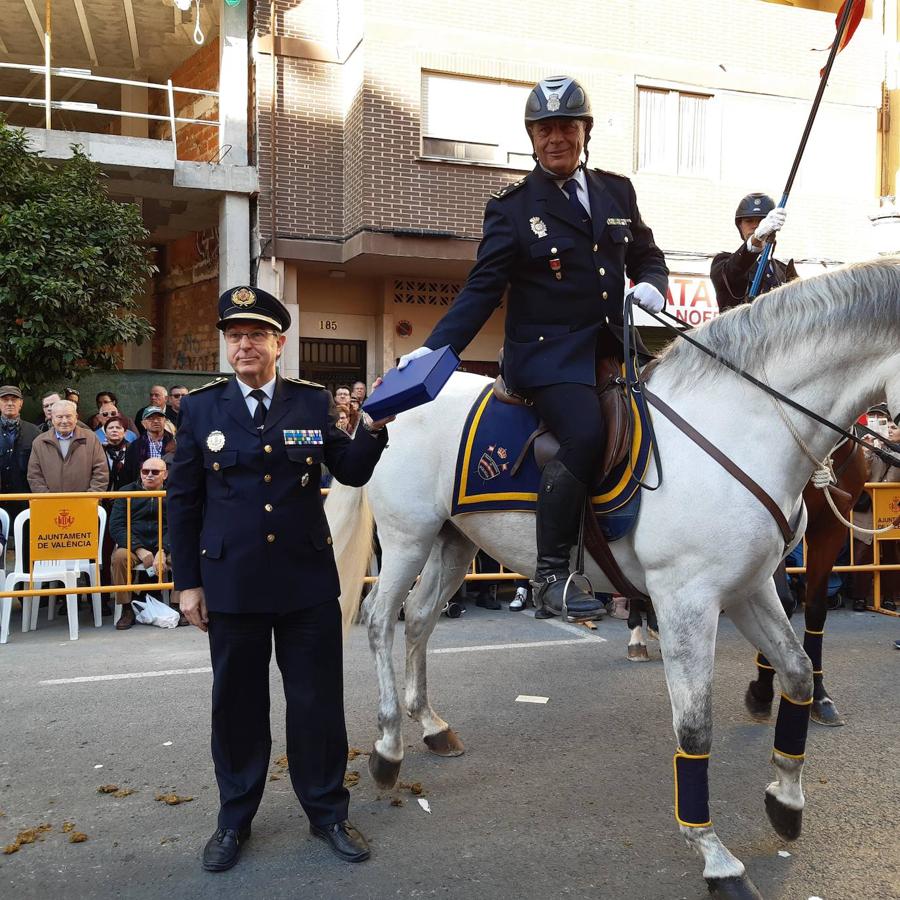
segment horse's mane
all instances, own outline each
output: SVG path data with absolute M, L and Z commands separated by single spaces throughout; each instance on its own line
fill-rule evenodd
M 691 336 L 739 367 L 748 371 L 758 371 L 761 360 L 798 352 L 802 341 L 821 342 L 830 329 L 850 336 L 861 349 L 871 339 L 883 340 L 887 332 L 893 335 L 900 352 L 900 257 L 891 257 L 851 265 L 784 285 L 764 295 L 751 304 L 744 304 L 693 330 Z M 710 379 L 726 370 L 721 364 L 686 341 L 677 338 L 661 354 L 660 363 L 677 381 Z

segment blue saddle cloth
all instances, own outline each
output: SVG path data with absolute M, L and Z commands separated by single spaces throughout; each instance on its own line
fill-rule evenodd
M 511 471 L 528 438 L 538 426 L 538 417 L 533 408 L 499 402 L 492 394 L 492 385 L 487 385 L 469 410 L 461 438 L 456 465 L 452 509 L 452 515 L 476 512 L 520 510 L 531 511 L 535 510 L 540 480 L 540 473 L 531 447 L 515 475 Z M 632 402 L 633 438 L 630 453 L 592 492 L 592 503 L 598 522 L 607 540 L 614 541 L 629 533 L 636 520 L 640 504 L 640 483 L 646 474 L 652 454 L 649 414 L 642 394 L 634 393 Z

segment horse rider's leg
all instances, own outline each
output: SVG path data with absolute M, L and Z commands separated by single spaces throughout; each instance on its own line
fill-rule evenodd
M 589 486 L 605 448 L 605 425 L 596 390 L 593 386 L 574 384 L 557 384 L 535 389 L 533 395 L 535 410 L 561 443 L 559 453 L 543 468 L 536 508 L 537 557 L 534 580 L 534 600 L 536 612 L 562 616 L 564 598 L 569 617 L 590 616 L 603 606 L 596 597 L 574 581 L 567 587 L 572 549 L 577 541 Z
M 628 601 L 629 613 L 627 623 L 630 633 L 627 651 L 627 658 L 631 661 L 650 661 L 643 633 L 643 602 L 638 599 L 632 599 Z
M 762 650 L 774 664 L 782 691 L 776 724 L 772 760 L 778 779 L 767 786 L 765 800 L 766 810 L 773 826 L 781 837 L 792 840 L 799 836 L 805 802 L 801 780 L 813 687 L 812 665 L 784 614 L 773 586 L 769 584 L 764 590 L 727 610 L 729 616 L 747 639 Z
M 437 538 L 419 581 L 405 605 L 406 662 L 406 705 L 408 715 L 422 726 L 424 743 L 434 753 L 441 756 L 458 756 L 464 752 L 463 743 L 451 728 L 432 708 L 427 694 L 426 660 L 427 643 L 443 608 L 450 597 L 458 590 L 477 551 L 476 546 L 450 523 L 446 522 Z
M 382 566 L 376 588 L 369 596 L 363 608 L 370 644 L 375 660 L 379 691 L 378 723 L 380 732 L 369 758 L 370 772 L 378 785 L 385 788 L 392 787 L 397 781 L 403 756 L 402 714 L 392 659 L 393 638 L 399 611 L 424 564 L 431 546 L 431 541 L 418 535 L 414 538 L 387 534 L 383 528 L 379 535 L 383 551 Z
M 745 874 L 744 866 L 724 845 L 716 834 L 710 818 L 707 770 L 712 740 L 712 684 L 719 605 L 717 598 L 703 592 L 702 588 L 693 594 L 684 589 L 669 593 L 657 608 L 662 654 L 673 714 L 673 723 L 678 745 L 674 761 L 676 821 L 687 842 L 704 860 L 703 873 L 711 892 L 717 897 L 760 898 L 759 894 Z M 665 588 L 662 581 L 654 595 Z M 649 590 L 654 591 L 654 584 L 648 583 Z
M 745 704 L 749 712 L 756 718 L 767 719 L 771 716 L 771 706 L 774 696 L 774 681 L 775 669 L 763 653 L 758 650 L 756 658 L 757 680 L 749 683 L 745 696 Z M 778 597 L 787 616 L 790 620 L 796 607 L 796 601 L 790 590 L 786 570 L 786 564 L 782 560 L 772 577 Z

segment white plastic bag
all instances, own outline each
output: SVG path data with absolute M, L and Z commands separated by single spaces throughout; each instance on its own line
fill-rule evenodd
M 173 608 L 163 603 L 154 597 L 147 595 L 144 600 L 133 600 L 132 605 L 135 611 L 137 622 L 164 628 L 177 628 L 180 616 L 179 610 Z

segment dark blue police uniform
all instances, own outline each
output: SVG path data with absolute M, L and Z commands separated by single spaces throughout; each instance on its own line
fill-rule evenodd
M 747 302 L 750 289 L 758 266 L 759 254 L 748 250 L 745 240 L 734 253 L 722 252 L 714 257 L 711 266 L 710 275 L 716 294 L 717 303 L 720 313 Z M 760 295 L 798 277 L 793 261 L 784 262 L 770 257 L 760 285 Z
M 273 634 L 277 662 L 282 673 L 287 705 L 287 753 L 293 786 L 312 824 L 322 826 L 346 820 L 349 797 L 343 785 L 347 753 L 342 684 L 342 642 L 338 576 L 319 488 L 322 462 L 343 483 L 362 486 L 369 478 L 387 442 L 386 430 L 371 434 L 361 427 L 353 440 L 336 427 L 333 399 L 320 385 L 278 377 L 263 428 L 256 428 L 236 379 L 221 379 L 183 398 L 175 458 L 168 481 L 168 514 L 176 590 L 203 587 L 209 614 L 208 627 L 213 673 L 212 751 L 220 794 L 219 828 L 247 829 L 261 800 L 270 758 L 269 671 Z
M 642 220 L 631 181 L 626 177 L 597 169 L 585 171 L 590 205 L 590 218 L 579 215 L 553 178 L 538 165 L 528 176 L 493 195 L 486 205 L 482 237 L 477 259 L 464 288 L 424 344 L 433 349 L 449 344 L 460 354 L 499 305 L 508 287 L 502 375 L 511 391 L 528 396 L 562 443 L 559 458 L 581 481 L 589 482 L 595 460 L 603 451 L 603 424 L 596 392 L 572 387 L 596 385 L 596 356 L 616 353 L 622 336 L 625 275 L 635 283 L 648 282 L 666 296 L 669 275 L 662 251 L 655 244 L 651 230 Z

